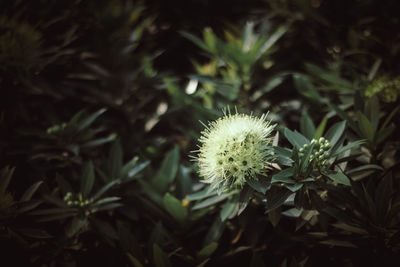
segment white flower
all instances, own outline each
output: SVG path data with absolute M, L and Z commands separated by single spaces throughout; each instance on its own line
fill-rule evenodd
M 271 126 L 269 121 L 266 121 L 266 115 L 264 114 L 259 118 L 243 114 L 236 114 L 232 115 L 229 113 L 208 125 L 199 140 L 201 144 L 197 158 L 199 167 L 199 173 L 205 183 L 210 183 L 212 187 L 221 190 L 226 191 L 237 188 L 241 188 L 249 179 L 254 179 L 265 172 L 265 167 L 271 154 L 267 149 L 267 147 L 271 140 L 270 135 L 276 125 Z

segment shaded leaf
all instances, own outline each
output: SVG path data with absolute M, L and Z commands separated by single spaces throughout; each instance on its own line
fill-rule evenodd
M 162 163 L 161 167 L 156 176 L 153 180 L 152 183 L 156 189 L 157 188 L 160 192 L 162 192 L 166 191 L 168 184 L 172 182 L 175 178 L 178 170 L 179 164 L 179 149 L 176 145 L 172 150 L 167 153 Z
M 217 249 L 218 245 L 218 243 L 216 242 L 212 242 L 200 250 L 197 254 L 197 258 L 202 261 L 203 260 L 204 260 L 211 256 L 213 252 Z
M 90 162 L 86 163 L 83 169 L 83 171 L 81 179 L 80 192 L 81 192 L 83 197 L 86 198 L 88 197 L 93 187 L 95 177 L 94 174 L 94 167 L 92 161 L 88 161 Z
M 76 129 L 78 132 L 83 130 L 89 127 L 97 118 L 98 117 L 106 111 L 108 109 L 103 108 L 95 112 L 78 122 L 77 125 Z
M 32 185 L 25 191 L 20 200 L 21 201 L 29 201 L 32 197 L 39 187 L 43 182 L 44 181 L 38 181 Z
M 156 267 L 167 267 L 171 266 L 167 255 L 157 244 L 153 244 L 153 256 L 154 262 Z
M 183 206 L 181 202 L 169 193 L 166 193 L 163 199 L 163 202 L 164 206 L 171 216 L 176 220 L 181 223 L 183 223 L 186 218 L 188 214 L 187 207 Z

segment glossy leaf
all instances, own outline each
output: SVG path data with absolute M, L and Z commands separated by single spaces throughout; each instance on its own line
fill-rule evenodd
M 288 141 L 295 147 L 299 149 L 299 148 L 303 147 L 304 144 L 308 144 L 309 142 L 309 140 L 302 135 L 296 131 L 294 132 L 290 130 L 287 128 L 284 129 L 284 134 Z
M 337 173 L 326 173 L 325 175 L 335 182 L 345 185 L 350 186 L 350 180 L 344 173 L 340 172 L 335 172 Z

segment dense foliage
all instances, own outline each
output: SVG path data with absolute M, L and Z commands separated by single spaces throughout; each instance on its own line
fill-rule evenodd
M 344 266 L 397 266 L 400 259 L 400 125 L 400 63 L 399 3 L 395 1 L 254 0 L 248 1 L 175 0 L 171 1 L 92 0 L 84 1 L 41 1 L 3 0 L 0 4 L 0 228 L 1 266 Z

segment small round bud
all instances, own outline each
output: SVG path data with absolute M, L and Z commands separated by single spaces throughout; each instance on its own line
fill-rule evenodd
M 319 143 L 321 143 L 321 144 L 325 142 L 325 138 L 324 137 L 320 137 L 319 139 Z

